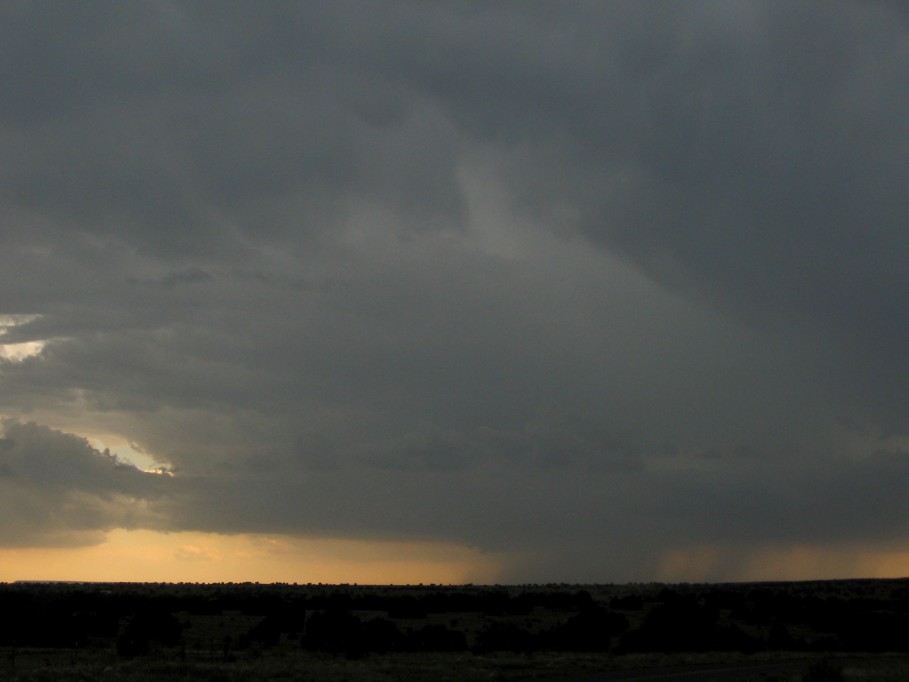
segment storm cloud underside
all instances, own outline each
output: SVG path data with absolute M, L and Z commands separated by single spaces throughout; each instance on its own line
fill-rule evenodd
M 112 527 L 451 542 L 514 557 L 502 580 L 628 580 L 652 578 L 665 554 L 689 547 L 904 546 L 909 523 L 909 374 L 904 353 L 909 344 L 909 191 L 909 17 L 897 3 L 341 2 L 326 3 L 8 3 L 0 11 L 0 312 L 5 345 L 35 351 L 0 354 L 0 479 L 4 546 L 89 544 Z M 148 475 L 91 446 L 92 434 L 114 434 L 172 470 L 173 476 Z

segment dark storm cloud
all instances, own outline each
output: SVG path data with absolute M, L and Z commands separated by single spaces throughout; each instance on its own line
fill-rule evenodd
M 669 45 L 666 63 L 651 72 L 643 112 L 648 125 L 636 154 L 637 166 L 616 215 L 608 204 L 602 207 L 600 226 L 590 226 L 590 232 L 623 249 L 656 275 L 670 281 L 678 273 L 711 299 L 754 323 L 815 326 L 845 354 L 839 358 L 874 372 L 874 381 L 858 390 L 885 390 L 889 401 L 899 397 L 891 391 L 905 382 L 905 374 L 893 365 L 906 341 L 906 234 L 901 225 L 907 212 L 905 155 L 909 141 L 904 123 L 909 103 L 899 83 L 906 76 L 905 25 L 877 7 L 840 3 L 823 7 L 803 3 L 792 7 L 775 4 L 759 6 L 755 33 L 740 41 L 736 34 L 705 36 L 686 46 L 680 38 Z
M 4 420 L 0 447 L 0 503 L 4 521 L 0 528 L 0 543 L 5 546 L 66 545 L 92 544 L 103 539 L 102 531 L 118 528 L 150 527 L 155 525 L 155 516 L 148 503 L 161 494 L 167 481 L 159 476 L 141 472 L 131 465 L 121 462 L 108 452 L 101 452 L 93 448 L 83 439 L 35 424 Z
M 346 54 L 364 17 L 345 29 L 345 15 L 356 15 L 355 7 L 340 8 L 338 14 L 317 6 L 277 6 L 259 9 L 237 5 L 125 5 L 95 3 L 92 10 L 70 8 L 51 22 L 42 11 L 11 8 L 3 27 L 14 47 L 4 74 L 14 94 L 6 114 L 8 151 L 20 159 L 4 181 L 4 195 L 15 207 L 39 212 L 109 240 L 123 240 L 141 250 L 170 255 L 246 255 L 236 240 L 249 233 L 264 241 L 290 233 L 295 242 L 329 228 L 339 209 L 340 195 L 380 195 L 384 204 L 399 202 L 425 220 L 457 203 L 450 180 L 451 134 L 417 98 L 406 100 L 394 91 L 395 84 L 363 72 Z
M 885 3 L 479 3 L 390 1 L 379 3 L 7 3 L 0 11 L 0 310 L 6 343 L 44 342 L 40 355 L 14 361 L 0 354 L 0 412 L 77 433 L 117 433 L 176 469 L 154 514 L 129 523 L 157 527 L 381 537 L 432 537 L 534 555 L 553 580 L 560 558 L 585 578 L 647 570 L 661 551 L 687 543 L 851 541 L 904 535 L 905 434 L 906 259 L 907 25 L 898 5 Z M 85 528 L 107 528 L 120 513 L 108 509 Z M 46 456 L 69 451 L 65 436 L 53 437 Z M 882 508 L 864 504 L 873 493 L 888 501 Z M 590 543 L 613 548 L 599 560 Z

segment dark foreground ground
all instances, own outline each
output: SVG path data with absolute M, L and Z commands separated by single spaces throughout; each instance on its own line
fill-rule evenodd
M 657 680 L 672 682 L 753 680 L 805 682 L 909 680 L 909 579 L 696 585 L 363 586 L 224 584 L 0 584 L 0 681 L 94 681 L 201 680 L 212 682 L 251 680 L 389 681 L 394 680 Z

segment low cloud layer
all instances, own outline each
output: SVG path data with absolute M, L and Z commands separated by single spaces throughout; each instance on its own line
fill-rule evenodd
M 98 452 L 83 439 L 32 423 L 22 423 L 8 420 L 3 423 L 3 435 L 0 441 L 0 505 L 4 521 L 0 528 L 0 545 L 5 546 L 43 546 L 95 544 L 103 539 L 103 532 L 115 528 L 148 528 L 160 524 L 150 506 L 164 491 L 162 476 L 140 472 L 133 466 L 122 462 L 108 452 Z
M 469 3 L 388 1 L 377 4 L 83 3 L 58 7 L 17 3 L 0 8 L 0 240 L 0 342 L 0 414 L 5 415 L 2 544 L 77 543 L 113 527 L 455 542 L 515 556 L 509 580 L 648 580 L 666 553 L 685 548 L 900 542 L 907 530 L 907 344 L 906 199 L 908 18 L 897 3 Z M 75 437 L 112 434 L 173 469 L 173 479 L 130 470 Z

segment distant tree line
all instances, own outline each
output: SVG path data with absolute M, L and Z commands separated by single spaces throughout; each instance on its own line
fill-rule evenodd
M 791 584 L 644 586 L 637 592 L 627 587 L 610 597 L 567 587 L 479 588 L 470 587 L 391 588 L 267 585 L 0 585 L 0 646 L 60 647 L 114 646 L 121 656 L 138 656 L 164 651 L 185 653 L 194 619 L 231 613 L 244 615 L 242 630 L 224 634 L 216 649 L 226 657 L 236 652 L 266 649 L 279 645 L 353 656 L 390 652 L 515 651 L 651 652 L 804 650 L 808 651 L 909 652 L 909 585 L 899 581 L 855 581 L 832 584 Z

